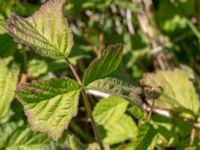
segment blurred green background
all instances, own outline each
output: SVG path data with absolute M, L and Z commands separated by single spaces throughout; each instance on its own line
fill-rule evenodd
M 83 59 L 93 57 L 95 54 L 97 56 L 100 51 L 110 44 L 121 43 L 124 45 L 124 66 L 130 73 L 133 78 L 140 78 L 143 73 L 147 71 L 151 71 L 157 68 L 164 69 L 178 65 L 183 64 L 193 68 L 195 72 L 199 74 L 200 70 L 199 65 L 200 58 L 199 57 L 199 40 L 200 36 L 199 31 L 199 11 L 200 5 L 198 0 L 154 0 L 149 2 L 144 0 L 122 0 L 69 0 L 69 1 L 65 8 L 65 14 L 72 29 L 73 30 L 75 43 L 73 49 L 73 54 L 70 55 L 76 64 L 79 58 Z M 0 57 L 6 57 L 15 53 L 17 56 L 16 47 L 17 45 L 13 43 L 11 39 L 5 32 L 3 26 L 6 20 L 9 16 L 11 12 L 16 12 L 22 16 L 26 17 L 31 15 L 39 8 L 42 3 L 40 0 L 0 0 L 0 42 L 1 46 Z M 34 59 L 32 54 L 29 51 L 23 55 L 24 61 L 28 61 L 32 59 L 31 64 L 37 63 L 41 63 Z M 26 64 L 21 63 L 22 67 L 27 67 Z M 164 64 L 157 63 L 161 59 Z M 22 49 L 25 47 L 18 47 L 18 49 Z

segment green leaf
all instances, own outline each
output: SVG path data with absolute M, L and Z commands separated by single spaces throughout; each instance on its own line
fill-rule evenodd
M 145 85 L 153 87 L 161 87 L 162 91 L 161 95 L 158 100 L 156 100 L 155 106 L 158 107 L 166 109 L 170 109 L 173 111 L 181 111 L 186 109 L 187 110 L 192 113 L 197 114 L 199 111 L 200 103 L 193 84 L 188 78 L 185 74 L 184 72 L 179 69 L 175 69 L 171 71 L 159 71 L 155 73 L 149 73 L 145 75 L 144 74 L 143 82 Z M 149 98 L 149 103 L 153 102 Z
M 14 132 L 12 134 L 7 140 L 6 150 L 47 150 L 51 149 L 51 146 L 49 141 L 47 135 L 42 134 L 40 133 L 34 132 L 29 128 L 21 127 L 23 128 L 19 128 Z
M 13 56 L 17 48 L 16 44 L 15 44 L 10 36 L 6 34 L 0 34 L 0 46 L 1 44 L 0 53 L 0 57 L 7 58 L 5 57 Z
M 66 61 L 63 59 L 54 59 L 54 60 L 47 58 L 35 57 L 37 58 L 34 58 L 28 62 L 28 75 L 35 78 L 36 77 L 43 76 L 50 72 L 61 71 L 59 70 L 67 69 Z
M 137 105 L 141 105 L 142 102 L 140 97 L 141 91 L 141 89 L 140 88 L 128 83 L 123 81 L 123 80 L 116 78 L 111 77 L 107 77 L 103 79 L 95 80 L 95 81 L 91 83 L 86 87 L 89 93 L 91 92 L 91 94 L 95 94 L 94 91 L 97 91 L 105 93 L 111 95 L 123 97 L 124 99 L 128 100 L 132 103 L 136 104 Z
M 179 127 L 173 123 L 177 120 L 172 120 L 171 118 L 167 118 L 163 116 L 156 115 L 152 115 L 152 119 L 151 117 L 152 123 L 157 132 L 158 137 L 157 141 L 159 141 L 159 145 L 162 145 L 162 147 L 169 147 L 174 146 L 172 147 L 178 146 L 179 142 L 179 140 L 180 132 L 177 133 L 177 132 L 179 129 Z M 185 129 L 182 130 L 182 132 L 189 130 L 190 131 L 189 134 L 191 133 L 191 128 L 190 126 L 186 124 L 185 128 Z M 181 122 L 181 124 L 185 124 L 186 123 Z
M 0 34 L 4 34 L 5 33 L 5 29 L 3 27 L 5 24 L 5 19 L 3 15 L 3 14 L 0 13 Z
M 157 134 L 156 136 L 156 131 L 153 127 L 153 126 L 147 123 L 146 124 L 142 124 L 139 128 L 136 144 L 135 149 L 138 150 L 150 150 L 154 149 L 154 148 L 156 144 Z
M 110 97 L 102 99 L 100 101 L 95 107 L 93 113 L 94 118 L 96 123 L 105 125 L 108 124 L 112 124 L 114 123 L 121 118 L 124 113 L 125 112 L 128 105 L 128 102 L 125 100 L 119 97 L 114 96 L 110 96 Z
M 33 59 L 29 61 L 28 66 L 28 74 L 32 76 L 33 77 L 39 77 L 39 76 L 48 72 L 48 66 L 47 62 L 44 61 L 46 60 L 40 59 Z
M 101 149 L 98 143 L 90 143 L 88 146 L 87 150 L 101 150 Z M 104 146 L 105 150 L 111 150 L 109 145 L 105 145 L 104 143 Z
M 65 17 L 64 18 L 63 8 L 65 4 L 66 0 L 50 0 L 43 5 L 41 7 L 36 13 L 31 16 L 27 18 L 23 18 L 13 13 L 9 19 L 8 20 L 6 26 L 6 28 L 10 35 L 12 36 L 19 42 L 27 45 L 33 47 L 36 52 L 42 55 L 52 57 L 67 57 L 69 54 L 71 50 L 73 44 L 73 40 L 71 31 Z
M 189 146 L 184 149 L 186 150 L 197 150 L 197 147 L 195 146 Z
M 195 0 L 180 0 L 176 1 L 160 1 L 159 6 L 156 16 L 160 17 L 159 18 L 158 23 L 159 21 L 160 28 L 168 32 L 174 32 L 187 27 L 187 17 L 191 16 L 195 14 L 195 5 L 197 5 Z M 167 11 L 170 9 L 172 11 Z
M 147 118 L 147 116 L 144 111 L 143 111 L 139 108 L 136 106 L 134 105 L 128 109 L 128 112 L 136 118 L 142 120 L 144 120 L 144 122 Z
M 103 126 L 105 131 L 104 132 L 106 133 L 101 132 L 101 136 L 103 137 L 103 142 L 106 144 L 114 144 L 122 142 L 126 140 L 136 140 L 136 138 L 138 130 L 136 125 L 134 121 L 129 116 L 124 114 L 119 120 L 112 124 L 108 124 L 104 126 Z
M 71 135 L 67 140 L 69 148 L 72 150 L 86 150 L 87 148 L 87 146 L 81 143 L 75 136 Z
M 16 85 L 17 87 L 18 75 L 18 70 L 12 67 L 10 69 L 7 65 L 7 61 L 3 59 L 0 59 L 0 123 L 4 122 L 8 119 L 8 115 L 10 111 L 10 106 L 12 101 L 13 101 L 15 95 Z
M 18 127 L 18 123 L 16 122 L 11 121 L 9 122 L 5 122 L 7 123 L 0 124 L 0 149 L 4 149 L 2 148 L 6 146 L 6 143 L 9 138 L 12 134 L 17 128 Z
M 73 80 L 68 78 L 63 78 L 61 79 L 53 79 L 39 82 L 31 84 L 28 84 L 18 91 L 17 95 L 19 100 L 24 106 L 25 113 L 28 117 L 28 120 L 33 130 L 35 130 L 43 132 L 47 132 L 52 139 L 57 140 L 61 137 L 63 132 L 67 127 L 72 117 L 76 115 L 77 113 L 78 102 L 80 90 L 79 84 Z
M 101 79 L 108 76 L 115 71 L 118 67 L 122 59 L 122 46 L 118 44 L 117 45 L 111 46 L 108 47 L 103 53 L 101 57 L 96 59 L 89 67 L 86 71 L 83 78 L 83 82 L 86 86 L 87 85 L 92 82 L 96 80 Z

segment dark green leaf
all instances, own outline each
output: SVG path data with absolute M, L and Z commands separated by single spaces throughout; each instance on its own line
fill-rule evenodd
M 140 125 L 137 138 L 135 149 L 138 150 L 150 150 L 154 149 L 155 145 L 156 145 L 156 141 L 157 135 L 156 131 L 153 126 L 147 123 L 145 124 Z
M 122 46 L 120 45 L 116 45 L 112 46 L 109 46 L 103 53 L 101 57 L 96 59 L 89 67 L 86 71 L 83 78 L 84 85 L 87 85 L 92 82 L 96 80 L 104 78 L 108 76 L 117 69 L 122 59 Z

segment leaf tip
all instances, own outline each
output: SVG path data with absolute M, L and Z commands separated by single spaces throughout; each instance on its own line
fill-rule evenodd
M 123 44 L 119 43 L 111 45 L 110 45 L 104 50 L 106 51 L 110 50 L 114 50 L 121 51 L 122 53 L 123 48 Z

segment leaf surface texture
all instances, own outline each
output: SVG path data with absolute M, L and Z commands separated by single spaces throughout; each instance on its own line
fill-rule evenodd
M 47 132 L 52 139 L 56 140 L 61 136 L 63 132 L 67 127 L 72 117 L 77 114 L 78 107 L 78 103 L 80 88 L 77 82 L 71 79 L 67 78 L 62 78 L 60 79 L 53 79 L 39 82 L 31 84 L 28 84 L 18 91 L 18 98 L 23 105 L 25 110 L 26 115 L 28 116 L 28 120 L 32 128 L 32 129 L 43 132 Z
M 65 4 L 66 0 L 49 0 L 49 1 L 42 5 L 40 9 L 31 16 L 27 18 L 23 18 L 14 13 L 10 15 L 12 16 L 8 19 L 6 26 L 6 28 L 9 34 L 15 38 L 15 40 L 23 44 L 29 45 L 29 46 L 33 47 L 36 52 L 42 55 L 52 57 L 67 57 L 71 50 L 73 44 L 73 40 L 71 31 L 65 17 L 64 18 L 63 8 Z

